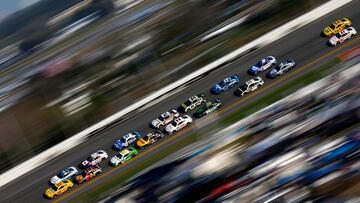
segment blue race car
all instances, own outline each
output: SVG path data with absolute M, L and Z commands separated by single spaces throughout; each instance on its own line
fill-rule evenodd
M 129 146 L 135 144 L 135 143 L 141 136 L 140 132 L 137 131 L 133 131 L 135 132 L 129 133 L 125 135 L 120 139 L 116 141 L 113 145 L 113 149 L 117 151 L 119 151 L 124 148 Z
M 247 71 L 251 75 L 256 75 L 260 72 L 262 72 L 266 70 L 274 65 L 276 65 L 277 61 L 275 57 L 273 56 L 267 56 L 267 57 L 259 61 Z
M 233 87 L 240 82 L 240 80 L 239 76 L 235 75 L 234 75 L 227 77 L 223 80 L 211 88 L 211 93 L 215 94 L 219 94 L 224 91 L 228 90 L 228 89 Z

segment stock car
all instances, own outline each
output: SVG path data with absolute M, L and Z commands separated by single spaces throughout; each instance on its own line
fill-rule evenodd
M 266 58 L 262 59 L 259 61 L 253 66 L 249 69 L 248 73 L 251 75 L 256 75 L 260 72 L 262 72 L 275 65 L 276 65 L 277 61 L 275 57 L 273 56 L 267 56 Z
M 151 122 L 151 126 L 155 128 L 160 128 L 160 127 L 169 123 L 175 119 L 175 118 L 179 117 L 179 113 L 174 109 L 166 112 L 162 114 L 157 118 L 155 119 Z
M 351 26 L 351 22 L 349 18 L 344 18 L 341 20 L 337 20 L 323 30 L 323 35 L 330 37 L 338 33 L 342 30 L 346 28 L 347 27 Z
M 113 149 L 117 150 L 115 151 L 120 151 L 122 148 L 127 147 L 131 145 L 135 144 L 136 140 L 138 140 L 141 136 L 140 132 L 136 131 L 129 133 L 125 135 L 120 139 L 116 141 L 113 145 Z
M 205 105 L 201 107 L 194 113 L 194 117 L 199 118 L 211 113 L 215 111 L 222 105 L 222 101 L 221 100 L 217 98 L 218 99 L 216 99 L 212 102 L 208 101 Z
M 257 77 L 249 80 L 244 84 L 237 89 L 234 93 L 237 96 L 242 96 L 247 93 L 254 91 L 260 87 L 264 84 L 264 82 L 261 77 Z
M 73 183 L 71 180 L 65 180 L 57 183 L 53 186 L 49 188 L 45 191 L 45 196 L 51 199 L 55 198 L 55 197 L 64 193 L 75 185 Z
M 277 66 L 269 71 L 267 75 L 270 78 L 276 78 L 276 77 L 288 72 L 289 71 L 296 66 L 296 64 L 294 60 L 288 60 L 283 62 L 282 62 Z
M 78 169 L 77 171 L 76 167 L 71 166 L 71 167 L 66 168 L 60 171 L 58 174 L 51 178 L 50 183 L 55 185 L 56 184 L 65 180 L 67 180 L 71 179 L 78 174 Z
M 356 35 L 357 33 L 357 32 L 354 27 L 350 27 L 346 28 L 341 31 L 334 36 L 329 39 L 329 44 L 333 46 L 335 46 L 342 43 L 347 40 L 351 38 L 351 37 Z
M 115 167 L 119 165 L 120 163 L 124 163 L 131 159 L 138 154 L 138 152 L 135 148 L 131 147 L 128 148 L 123 150 L 113 157 L 112 157 L 110 161 L 111 165 Z
M 204 94 L 203 93 L 199 93 L 201 94 L 191 96 L 189 99 L 182 104 L 181 105 L 179 109 L 183 112 L 185 113 L 196 108 L 197 106 L 201 105 L 201 104 L 206 102 L 206 98 Z
M 216 94 L 220 94 L 220 93 L 229 89 L 233 87 L 240 82 L 240 80 L 239 76 L 235 75 L 234 75 L 227 77 L 220 82 L 214 86 L 212 88 L 210 91 L 211 93 Z
M 184 116 L 176 118 L 176 119 L 166 126 L 165 130 L 167 134 L 171 135 L 172 134 L 180 130 L 188 125 L 192 123 L 192 118 L 190 116 L 186 115 L 184 115 Z
M 87 167 L 96 165 L 100 163 L 104 160 L 108 158 L 108 154 L 103 150 L 98 150 L 90 155 L 86 160 L 82 161 L 81 165 L 83 168 L 87 168 Z
M 161 131 L 157 131 L 155 132 L 151 132 L 147 134 L 142 138 L 138 140 L 137 141 L 136 143 L 137 147 L 141 148 L 144 147 L 148 146 L 156 142 L 164 136 L 164 135 Z
M 78 184 L 80 184 L 84 182 L 84 181 L 88 181 L 94 177 L 98 175 L 102 172 L 102 168 L 98 165 L 94 165 L 94 166 L 89 167 L 85 169 L 81 175 L 77 175 L 75 179 Z

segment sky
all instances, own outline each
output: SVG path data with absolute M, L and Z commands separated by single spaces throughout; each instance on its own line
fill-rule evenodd
M 26 7 L 35 3 L 39 1 L 40 0 L 1 0 L 0 3 L 0 21 L 8 15 L 16 11 Z

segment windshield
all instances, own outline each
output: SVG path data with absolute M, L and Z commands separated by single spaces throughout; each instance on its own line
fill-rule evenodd
M 160 116 L 159 115 L 158 120 L 163 121 L 164 121 L 164 117 L 163 116 Z
M 56 191 L 57 191 L 57 187 L 54 185 L 50 187 L 51 190 Z
M 275 70 L 279 71 L 283 66 L 282 62 L 281 64 L 278 65 L 280 66 L 276 66 L 275 69 Z
M 150 137 L 151 136 L 146 136 L 142 139 L 145 141 L 148 141 Z
M 58 177 L 60 178 L 64 178 L 66 176 L 67 172 L 67 171 L 64 170 L 64 171 L 59 172 Z
M 177 125 L 175 121 L 172 121 L 171 124 L 172 126 L 176 126 Z
M 184 104 L 187 106 L 191 105 L 191 103 L 188 99 Z
M 241 86 L 240 85 L 240 89 L 244 91 L 247 89 L 247 85 L 245 84 Z
M 225 87 L 225 82 L 223 81 L 222 80 L 219 84 L 219 86 L 223 87 L 224 85 Z
M 257 67 L 261 67 L 263 63 L 261 62 L 263 61 L 259 61 L 254 65 Z
M 123 156 L 121 154 L 117 154 L 116 157 L 120 159 L 123 159 Z

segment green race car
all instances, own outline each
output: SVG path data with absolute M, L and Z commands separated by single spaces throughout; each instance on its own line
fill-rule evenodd
M 114 167 L 119 165 L 120 163 L 124 163 L 128 161 L 138 154 L 138 152 L 135 148 L 131 147 L 128 148 L 123 150 L 118 153 L 118 154 L 111 158 L 110 162 Z
M 194 117 L 199 118 L 200 118 L 215 111 L 222 105 L 222 101 L 220 99 L 216 99 L 212 102 L 208 102 L 203 106 L 198 109 L 194 114 Z

